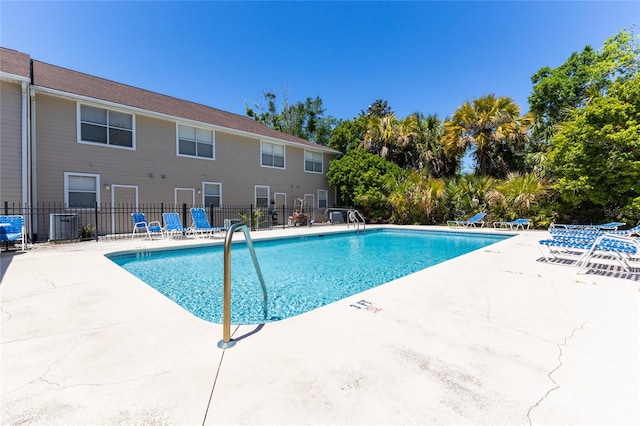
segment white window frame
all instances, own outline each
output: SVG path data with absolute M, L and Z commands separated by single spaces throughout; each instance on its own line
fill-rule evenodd
M 91 177 L 96 179 L 96 186 L 95 191 L 97 204 L 100 206 L 100 194 L 101 190 L 100 181 L 100 174 L 94 174 L 75 172 L 64 172 L 64 202 L 66 208 L 87 209 L 91 209 L 95 206 L 87 207 L 69 207 L 69 177 Z
M 202 184 L 202 197 L 201 201 L 203 206 L 207 207 L 209 204 L 205 203 L 206 189 L 205 189 L 207 185 L 214 186 L 218 186 L 219 190 L 219 202 L 217 206 L 215 205 L 212 207 L 218 209 L 222 208 L 222 183 L 218 182 L 209 182 L 203 181 Z
M 96 104 L 76 102 L 77 140 L 78 143 L 117 149 L 132 150 L 136 150 L 136 115 L 121 109 L 114 108 Z M 107 129 L 107 143 L 103 143 L 92 141 L 82 140 L 82 123 L 81 114 L 82 106 L 106 110 L 107 112 L 112 111 L 123 114 L 131 115 L 131 120 L 132 128 L 130 129 L 132 136 L 132 147 L 109 144 L 109 129 L 112 128 L 120 130 L 130 130 L 119 127 L 106 125 Z M 96 123 L 92 123 L 91 124 L 96 125 Z
M 254 185 L 254 205 L 256 208 L 261 207 L 269 208 L 270 204 L 270 187 L 265 185 Z M 267 193 L 265 199 L 266 201 L 264 206 L 259 206 L 257 194 L 258 190 L 258 188 L 266 188 Z
M 322 189 L 318 189 L 318 203 L 317 208 L 320 209 L 324 208 L 324 209 L 328 208 L 328 190 Z M 320 206 L 320 203 L 323 198 L 322 196 L 321 198 L 321 194 L 324 194 L 324 200 L 326 205 L 324 206 Z
M 304 150 L 304 171 L 308 173 L 322 174 L 324 170 L 324 156 L 322 152 L 312 151 L 308 150 Z M 320 162 L 314 162 L 313 159 L 311 160 L 314 165 L 320 164 L 320 171 L 312 170 L 307 169 L 307 154 L 319 154 L 321 158 Z
M 286 170 L 286 145 L 282 144 L 275 143 L 273 142 L 261 141 L 260 148 L 260 163 L 261 167 L 272 168 L 282 170 Z M 283 167 L 278 166 L 270 165 L 263 163 L 263 153 L 266 145 L 274 146 L 278 146 L 282 147 L 283 153 L 282 157 L 283 159 Z M 275 158 L 272 152 L 272 157 Z M 273 152 L 273 147 L 272 150 Z
M 195 126 L 188 124 L 180 123 L 176 123 L 176 155 L 180 157 L 191 158 L 206 160 L 216 160 L 216 134 L 215 130 L 208 128 Z M 212 157 L 208 157 L 202 156 L 197 155 L 197 144 L 203 142 L 198 142 L 197 138 L 192 142 L 196 142 L 196 155 L 184 154 L 180 153 L 180 126 L 192 128 L 196 131 L 196 135 L 198 130 L 204 131 L 212 133 Z

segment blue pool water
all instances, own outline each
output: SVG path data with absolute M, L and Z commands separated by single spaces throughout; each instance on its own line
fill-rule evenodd
M 262 291 L 247 246 L 243 242 L 235 243 L 231 252 L 232 324 L 255 324 L 292 317 L 379 285 L 507 238 L 509 235 L 474 234 L 385 229 L 368 231 L 364 233 L 346 233 L 310 236 L 254 242 L 255 252 L 261 267 L 268 294 L 268 319 L 264 318 L 262 306 L 263 300 Z M 223 277 L 223 246 L 214 246 L 138 252 L 110 255 L 110 259 L 193 314 L 205 320 L 217 323 L 222 323 Z

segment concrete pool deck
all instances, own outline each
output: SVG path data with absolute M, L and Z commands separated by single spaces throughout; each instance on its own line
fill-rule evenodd
M 514 237 L 302 315 L 262 326 L 233 326 L 236 346 L 222 351 L 217 346 L 223 326 L 198 319 L 104 257 L 114 251 L 191 244 L 195 241 L 107 241 L 38 246 L 23 253 L 1 253 L 0 424 L 130 425 L 305 424 L 469 424 L 511 425 L 546 424 L 640 424 L 640 280 L 634 275 L 577 274 L 576 267 L 541 262 L 537 241 L 549 235 L 544 231 L 521 231 Z M 339 227 L 312 227 L 252 233 L 254 239 L 335 230 Z

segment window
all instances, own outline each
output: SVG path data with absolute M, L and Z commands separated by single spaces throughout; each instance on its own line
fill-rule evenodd
M 99 175 L 78 173 L 64 172 L 65 202 L 66 206 L 70 208 L 91 208 L 95 207 L 95 204 L 100 202 L 98 189 L 100 184 L 99 179 Z
M 221 191 L 222 183 L 203 182 L 203 200 L 204 206 L 209 206 L 211 205 L 215 208 L 221 208 L 222 205 L 221 200 Z
M 255 185 L 255 203 L 256 207 L 260 207 L 263 208 L 268 206 L 269 198 L 269 194 L 270 188 L 267 186 Z
M 190 156 L 202 158 L 215 159 L 215 145 L 214 132 L 210 130 L 206 130 L 184 125 L 178 125 L 178 148 L 177 146 L 178 155 Z
M 318 208 L 327 208 L 328 206 L 328 191 L 326 190 L 320 190 L 319 188 L 318 193 Z
M 281 168 L 285 168 L 285 149 L 284 145 L 280 145 L 266 142 L 261 142 L 261 165 L 263 166 Z
M 80 126 L 79 127 L 79 141 L 84 142 L 95 143 L 108 145 L 116 147 L 134 148 L 133 125 L 134 124 L 133 115 L 112 110 L 85 105 L 79 105 Z
M 321 153 L 309 151 L 305 151 L 305 171 L 309 172 L 322 173 L 323 171 L 323 154 Z

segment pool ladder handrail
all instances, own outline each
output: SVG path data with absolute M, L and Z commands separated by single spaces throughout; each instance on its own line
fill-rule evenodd
M 223 306 L 223 339 L 218 342 L 218 347 L 222 349 L 230 348 L 234 346 L 236 342 L 231 336 L 231 251 L 233 235 L 236 231 L 241 230 L 244 232 L 245 240 L 248 248 L 262 288 L 263 294 L 263 308 L 264 318 L 267 319 L 267 293 L 266 288 L 260 267 L 254 249 L 248 226 L 243 223 L 235 223 L 230 226 L 226 233 L 224 245 Z
M 356 228 L 356 231 L 359 232 L 360 230 L 360 224 L 362 224 L 362 231 L 364 232 L 365 231 L 366 223 L 364 218 L 357 209 L 349 209 L 347 212 L 347 226 L 348 228 L 350 223 L 353 223 Z

